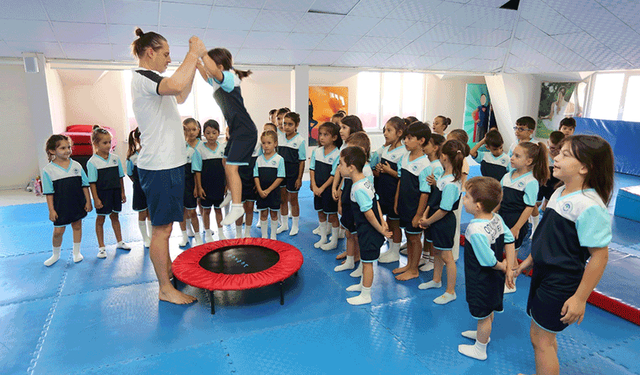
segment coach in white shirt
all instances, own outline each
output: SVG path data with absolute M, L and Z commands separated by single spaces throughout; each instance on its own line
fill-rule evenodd
M 189 41 L 189 51 L 180 66 L 171 77 L 163 77 L 159 74 L 164 72 L 171 61 L 169 46 L 165 38 L 154 32 L 143 33 L 139 27 L 135 32 L 138 37 L 132 44 L 132 49 L 139 62 L 139 67 L 134 69 L 131 87 L 134 114 L 140 131 L 141 147 L 138 160 L 140 182 L 146 196 L 153 230 L 150 248 L 150 255 L 159 283 L 159 299 L 177 304 L 186 304 L 194 302 L 196 298 L 181 292 L 174 288 L 170 281 L 171 273 L 171 260 L 169 254 L 169 239 L 174 221 L 183 221 L 184 166 L 187 162 L 185 143 L 181 121 L 177 106 L 185 101 L 191 91 L 198 60 L 208 52 L 202 41 L 194 36 Z

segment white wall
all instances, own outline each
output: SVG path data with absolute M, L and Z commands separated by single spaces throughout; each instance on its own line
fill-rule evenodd
M 465 106 L 466 86 L 469 83 L 485 84 L 485 79 L 481 76 L 466 76 L 442 77 L 439 75 L 427 74 L 427 87 L 425 120 L 431 124 L 436 116 L 442 115 L 450 118 L 452 122 L 447 131 L 463 128 Z
M 258 129 L 259 133 L 262 131 L 263 125 L 269 121 L 268 114 L 271 109 L 278 109 L 284 107 L 290 107 L 291 99 L 291 78 L 289 70 L 274 71 L 260 70 L 256 70 L 251 76 L 243 81 L 241 86 L 242 94 L 247 110 Z
M 92 85 L 73 85 L 69 84 L 64 87 L 66 106 L 66 120 L 68 124 L 97 124 L 113 128 L 118 144 L 115 152 L 122 160 L 126 160 L 127 145 L 124 138 L 128 133 L 128 122 L 126 110 L 126 102 L 121 71 L 107 71 Z
M 0 139 L 4 140 L 0 151 L 0 160 L 4 161 L 0 166 L 0 189 L 9 189 L 21 187 L 25 187 L 30 180 L 40 174 L 38 170 L 38 153 L 44 155 L 44 144 L 36 145 L 34 133 L 31 126 L 31 112 L 29 107 L 25 73 L 22 64 L 14 65 L 0 65 Z

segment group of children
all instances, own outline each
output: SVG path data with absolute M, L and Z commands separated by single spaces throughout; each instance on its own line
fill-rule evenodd
M 311 153 L 311 188 L 320 226 L 313 232 L 321 237 L 313 246 L 326 250 L 335 249 L 343 227 L 346 233 L 346 251 L 336 258 L 345 260 L 334 271 L 353 270 L 351 276 L 360 277 L 360 282 L 346 289 L 360 293 L 346 301 L 353 305 L 370 304 L 375 262 L 390 263 L 398 261 L 403 229 L 407 240 L 407 264 L 392 271 L 400 281 L 419 277 L 419 270 L 433 269 L 433 279 L 419 285 L 420 289 L 442 288 L 443 269 L 447 270 L 447 290 L 433 301 L 440 305 L 456 300 L 456 239 L 460 224 L 458 207 L 464 190 L 463 207 L 474 217 L 465 231 L 465 258 L 466 298 L 471 315 L 478 320 L 476 331 L 463 331 L 462 336 L 475 340 L 475 345 L 459 345 L 459 353 L 478 359 L 485 359 L 495 312 L 503 311 L 503 294 L 515 291 L 515 280 L 522 271 L 533 265 L 533 274 L 527 307 L 538 373 L 558 373 L 556 333 L 583 319 L 586 301 L 605 269 L 611 233 L 610 218 L 606 209 L 613 190 L 613 154 L 607 142 L 596 136 L 572 136 L 576 121 L 564 119 L 558 132 L 551 133 L 548 145 L 531 142 L 536 123 L 532 117 L 519 118 L 514 129 L 518 141 L 505 155 L 501 133 L 492 129 L 473 149 L 469 149 L 467 132 L 457 129 L 443 135 L 451 120 L 439 115 L 433 122 L 433 129 L 414 118 L 391 117 L 384 127 L 385 146 L 371 153 L 371 143 L 358 117 L 337 112 L 331 120 L 318 126 L 319 147 Z M 188 160 L 185 166 L 184 219 L 181 223 L 184 246 L 189 241 L 188 230 L 193 229 L 196 244 L 202 244 L 196 208 L 201 206 L 206 242 L 213 241 L 210 213 L 215 210 L 219 239 L 225 238 L 221 226 L 236 221 L 236 236 L 241 237 L 242 217 L 237 212 L 242 206 L 246 217 L 245 237 L 250 234 L 254 202 L 258 205 L 262 237 L 275 239 L 277 234 L 289 230 L 287 214 L 292 211 L 291 237 L 300 231 L 298 195 L 306 162 L 306 142 L 297 131 L 301 116 L 284 108 L 272 111 L 254 149 L 241 151 L 251 156 L 250 163 L 225 162 L 229 146 L 219 142 L 220 126 L 214 119 L 205 122 L 203 129 L 194 118 L 183 121 Z M 103 224 L 109 214 L 119 249 L 131 249 L 122 239 L 118 215 L 126 198 L 123 185 L 124 171 L 118 157 L 111 153 L 111 134 L 98 126 L 91 135 L 96 154 L 87 162 L 87 174 L 71 157 L 71 140 L 63 135 L 51 135 L 44 148 L 51 162 L 43 170 L 43 187 L 54 226 L 53 255 L 44 262 L 47 267 L 58 261 L 65 226 L 71 224 L 74 233 L 73 260 L 80 263 L 81 220 L 92 209 L 91 195 L 97 212 L 96 231 L 99 245 L 98 258 L 106 258 Z M 130 133 L 126 170 L 134 185 L 133 208 L 139 212 L 139 225 L 145 246 L 149 245 L 150 232 L 144 194 L 137 176 L 136 157 L 140 149 L 139 131 Z M 231 59 L 227 65 L 198 66 L 203 77 L 217 89 L 232 92 L 245 72 L 228 79 Z M 517 253 L 532 221 L 532 253 L 519 265 Z M 469 154 L 480 163 L 483 176 L 467 180 Z M 222 219 L 222 208 L 232 198 L 231 215 Z M 226 136 L 237 137 L 243 132 L 231 124 Z M 379 254 L 386 237 L 389 244 L 387 252 Z M 539 223 L 538 205 L 546 212 Z

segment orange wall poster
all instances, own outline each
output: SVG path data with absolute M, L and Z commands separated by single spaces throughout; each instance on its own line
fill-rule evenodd
M 318 138 L 318 128 L 322 123 L 330 121 L 333 114 L 340 110 L 343 110 L 348 113 L 348 87 L 334 86 L 309 86 L 309 146 L 316 146 Z

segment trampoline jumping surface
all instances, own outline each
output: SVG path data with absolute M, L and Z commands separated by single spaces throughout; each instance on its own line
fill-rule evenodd
M 84 220 L 83 261 L 75 265 L 71 257 L 71 230 L 65 234 L 61 259 L 51 268 L 41 264 L 49 256 L 52 231 L 45 204 L 0 207 L 0 374 L 90 374 L 203 373 L 226 374 L 334 374 L 350 373 L 475 374 L 534 373 L 534 360 L 529 338 L 529 320 L 525 313 L 529 277 L 519 277 L 517 293 L 505 296 L 505 312 L 496 316 L 487 361 L 477 361 L 458 354 L 457 345 L 470 342 L 459 333 L 476 327 L 466 305 L 462 258 L 458 262 L 457 300 L 441 307 L 431 301 L 442 292 L 417 290 L 418 283 L 431 279 L 432 273 L 421 273 L 420 279 L 397 283 L 391 272 L 394 264 L 376 266 L 371 305 L 355 307 L 347 304 L 345 287 L 358 282 L 346 272 L 334 273 L 335 256 L 344 246 L 342 239 L 336 251 L 323 251 L 312 246 L 319 236 L 311 234 L 317 222 L 307 181 L 300 193 L 301 217 L 299 234 L 293 238 L 284 233 L 277 238 L 299 248 L 305 259 L 298 276 L 285 280 L 286 304 L 277 303 L 280 291 L 277 285 L 242 291 L 218 291 L 213 295 L 219 312 L 211 316 L 207 292 L 181 285 L 184 291 L 198 296 L 198 302 L 187 307 L 158 302 L 156 279 L 147 251 L 142 246 L 136 215 L 127 204 L 121 219 L 125 240 L 132 244 L 132 251 L 114 250 L 115 240 L 107 222 L 107 259 L 96 259 L 97 243 L 93 230 L 94 213 Z M 583 324 L 570 327 L 558 336 L 561 374 L 640 374 L 640 327 L 589 304 Z M 638 298 L 640 271 L 623 258 L 640 254 L 640 223 L 615 221 L 610 266 L 598 289 L 619 290 L 631 299 Z M 180 231 L 176 228 L 170 242 L 173 259 L 179 254 Z M 251 235 L 259 237 L 260 231 L 254 227 Z M 625 269 L 611 266 L 619 262 Z M 235 234 L 228 228 L 227 238 Z

